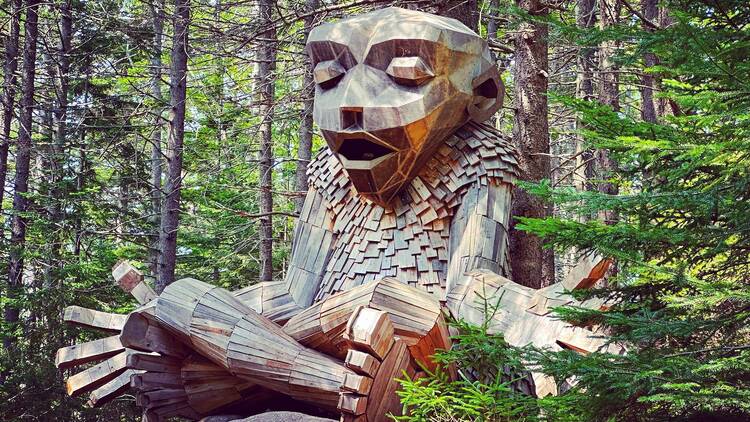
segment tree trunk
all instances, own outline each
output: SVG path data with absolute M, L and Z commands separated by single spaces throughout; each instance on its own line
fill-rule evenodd
M 180 217 L 179 213 L 182 175 L 183 147 L 186 103 L 188 31 L 190 16 L 190 5 L 189 0 L 175 0 L 173 43 L 171 57 L 171 73 L 170 84 L 171 104 L 167 154 L 168 167 L 164 201 L 161 220 L 160 241 L 161 260 L 159 267 L 159 277 L 155 286 L 157 293 L 161 293 L 165 287 L 173 282 L 175 277 L 177 233 Z
M 64 180 L 64 167 L 66 155 L 67 121 L 69 88 L 70 56 L 72 45 L 72 21 L 71 0 L 64 0 L 59 5 L 60 23 L 60 43 L 57 56 L 57 78 L 58 82 L 56 100 L 53 114 L 55 127 L 54 140 L 51 146 L 52 154 L 50 158 L 51 170 L 50 177 L 51 183 L 50 196 L 52 203 L 50 209 L 50 220 L 53 232 L 59 234 L 50 236 L 50 242 L 51 252 L 49 258 L 51 262 L 48 283 L 60 287 L 62 282 L 61 271 L 63 264 L 61 259 L 64 240 L 61 228 L 65 218 L 63 204 L 64 189 L 62 185 Z
M 620 110 L 619 93 L 619 70 L 613 59 L 617 52 L 618 42 L 608 40 L 601 43 L 599 50 L 600 68 L 599 101 L 603 104 L 608 105 L 616 112 Z M 618 192 L 617 185 L 608 180 L 617 168 L 616 162 L 610 156 L 609 151 L 599 148 L 596 152 L 596 163 L 599 192 L 615 196 Z M 599 0 L 600 28 L 604 30 L 619 23 L 621 5 L 620 0 Z M 611 212 L 604 212 L 599 216 L 606 224 L 612 224 L 617 220 L 617 216 Z
M 315 85 L 313 80 L 311 67 L 308 65 L 305 69 L 302 94 L 302 111 L 299 134 L 298 157 L 295 178 L 295 191 L 299 192 L 307 192 L 308 186 L 307 168 L 312 156 L 313 122 L 313 106 L 314 92 Z M 304 13 L 311 13 L 304 18 L 304 42 L 306 42 L 309 33 L 313 26 L 315 17 L 312 13 L 318 8 L 319 0 L 306 0 Z M 300 195 L 295 200 L 296 212 L 300 212 L 304 203 L 304 196 Z
M 35 85 L 36 59 L 36 54 L 38 31 L 38 14 L 39 0 L 28 0 L 26 4 L 25 36 L 23 56 L 23 73 L 22 94 L 19 117 L 19 136 L 17 145 L 12 224 L 11 229 L 11 241 L 9 259 L 9 269 L 7 298 L 11 301 L 5 308 L 4 315 L 6 323 L 11 326 L 17 323 L 20 312 L 19 307 L 12 301 L 19 298 L 21 293 L 26 235 L 26 213 L 29 207 L 29 201 L 27 197 L 30 166 Z M 4 337 L 4 348 L 7 350 L 12 347 L 16 340 L 12 335 Z
M 595 49 L 588 46 L 582 46 L 578 52 L 577 61 L 578 68 L 576 86 L 576 97 L 590 102 L 595 99 L 594 95 L 593 74 L 596 68 Z M 574 183 L 579 190 L 588 190 L 592 188 L 590 181 L 593 177 L 593 167 L 592 163 L 593 151 L 583 146 L 583 140 L 579 135 L 576 140 L 576 159 L 574 175 Z M 578 0 L 576 7 L 576 24 L 579 29 L 586 30 L 593 28 L 596 22 L 596 0 Z M 582 125 L 578 119 L 575 126 L 580 129 Z
M 154 127 L 151 136 L 151 214 L 151 225 L 153 233 L 150 240 L 149 261 L 149 268 L 155 278 L 158 273 L 158 265 L 160 257 L 160 239 L 162 188 L 162 133 L 163 121 L 162 117 L 163 101 L 161 90 L 162 62 L 161 56 L 162 52 L 164 5 L 164 0 L 156 0 L 148 3 L 152 17 L 152 27 L 154 32 L 151 61 L 151 91 L 155 107 Z
M 497 19 L 493 18 L 499 14 L 498 9 L 500 5 L 499 0 L 489 0 L 489 15 L 490 15 L 487 19 L 487 39 L 490 41 L 497 41 L 497 36 L 498 26 Z
M 273 4 L 272 0 L 260 0 L 259 5 L 260 24 L 262 28 L 268 28 L 261 36 L 259 55 L 259 69 L 258 74 L 260 90 L 260 105 L 259 110 L 262 121 L 260 128 L 260 157 L 259 161 L 260 181 L 260 231 L 260 281 L 272 281 L 273 265 L 273 228 L 272 223 L 273 199 L 272 192 L 273 170 L 273 148 L 272 129 L 275 89 L 276 31 L 271 20 L 272 16 Z
M 664 97 L 660 97 L 656 103 L 657 107 L 657 116 L 661 118 L 668 115 L 680 115 L 680 109 L 676 102 Z M 659 28 L 668 28 L 674 23 L 667 7 L 658 7 L 658 17 L 656 20 Z
M 620 111 L 619 96 L 619 70 L 613 59 L 617 52 L 618 41 L 607 40 L 602 42 L 599 49 L 600 69 L 599 99 L 603 104 L 608 105 L 615 111 Z M 600 18 L 600 29 L 604 30 L 617 24 L 619 20 L 621 5 L 620 0 L 598 0 L 599 4 Z
M 653 74 L 644 72 L 641 78 L 641 94 L 642 100 L 641 115 L 642 121 L 655 123 L 657 120 L 657 111 L 653 95 L 656 84 L 656 80 Z M 658 19 L 658 13 L 657 0 L 642 0 L 642 14 L 650 21 L 655 23 Z M 650 68 L 658 64 L 657 58 L 655 54 L 650 52 L 646 52 L 643 57 L 645 67 Z M 650 31 L 654 30 L 644 23 L 644 29 Z
M 478 32 L 479 15 L 478 10 L 478 4 L 477 0 L 437 0 L 436 3 L 437 7 L 436 14 L 442 16 L 459 20 L 461 22 L 474 31 Z
M 551 177 L 547 98 L 548 74 L 548 28 L 546 24 L 523 22 L 514 38 L 515 50 L 515 64 L 513 68 L 515 112 L 514 116 L 513 141 L 520 154 L 521 180 L 537 182 Z M 512 224 L 510 235 L 510 251 L 513 280 L 528 287 L 541 287 L 551 284 L 554 279 L 554 263 L 551 251 L 542 249 L 543 242 L 539 237 L 519 230 Z M 551 215 L 549 207 L 540 200 L 518 188 L 513 191 L 512 216 L 517 217 L 545 217 Z M 537 0 L 517 0 L 516 5 L 532 15 L 546 16 L 549 12 L 545 5 Z
M 16 82 L 16 76 L 18 60 L 19 39 L 20 27 L 20 17 L 22 0 L 11 0 L 10 32 L 4 43 L 5 47 L 4 82 L 2 102 L 3 106 L 2 123 L 2 132 L 0 140 L 0 214 L 2 214 L 2 206 L 4 198 L 4 188 L 7 176 L 7 161 L 10 142 L 10 134 L 13 116 L 13 112 Z M 0 242 L 4 242 L 4 221 L 0 220 Z

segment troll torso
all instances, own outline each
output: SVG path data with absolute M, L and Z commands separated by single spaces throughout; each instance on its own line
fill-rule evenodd
M 340 163 L 328 149 L 322 150 L 309 166 L 310 186 L 321 195 L 309 195 L 301 214 L 301 219 L 309 221 L 312 226 L 329 230 L 307 229 L 306 233 L 297 233 L 297 239 L 315 250 L 317 245 L 322 245 L 326 236 L 332 237 L 329 249 L 320 249 L 313 258 L 309 253 L 304 260 L 295 260 L 289 273 L 316 267 L 312 261 L 325 260 L 315 300 L 320 300 L 332 294 L 384 277 L 390 277 L 433 294 L 443 301 L 450 266 L 485 268 L 507 276 L 504 255 L 507 251 L 507 236 L 503 236 L 505 244 L 489 243 L 483 247 L 481 256 L 467 257 L 452 257 L 459 236 L 451 237 L 451 227 L 460 226 L 461 221 L 454 221 L 455 213 L 461 204 L 468 206 L 482 200 L 478 187 L 489 184 L 511 184 L 515 175 L 516 162 L 511 147 L 500 133 L 490 126 L 470 122 L 445 142 L 416 178 L 411 181 L 393 201 L 390 207 L 383 207 L 357 194 Z M 506 221 L 508 203 L 485 199 L 488 216 L 496 215 L 495 221 Z M 305 253 L 295 246 L 294 255 Z M 488 204 L 495 204 L 492 209 L 487 209 Z

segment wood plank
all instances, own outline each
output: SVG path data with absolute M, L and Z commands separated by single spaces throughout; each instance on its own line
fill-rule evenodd
M 378 359 L 382 359 L 391 347 L 393 343 L 394 329 L 389 317 L 387 313 L 370 308 L 360 306 L 355 309 L 347 324 L 347 326 L 344 336 L 355 348 L 361 348 L 375 355 Z
M 347 373 L 344 378 L 344 382 L 341 386 L 341 390 L 359 394 L 366 395 L 369 393 L 373 380 L 372 378 L 365 376 L 358 375 L 351 373 Z
M 355 415 L 359 415 L 364 414 L 367 409 L 368 398 L 367 397 L 349 393 L 342 393 L 339 400 L 338 405 L 338 409 L 342 412 Z
M 133 349 L 146 352 L 157 352 L 169 356 L 182 357 L 187 354 L 187 350 L 175 337 L 165 330 L 153 324 L 146 318 L 136 313 L 134 313 L 129 316 L 120 336 L 120 340 L 124 346 Z
M 347 354 L 345 362 L 347 367 L 362 375 L 373 377 L 376 373 L 380 364 L 380 362 L 373 356 L 371 354 L 354 349 L 350 349 Z
M 179 373 L 181 368 L 181 362 L 180 360 L 158 355 L 149 355 L 137 353 L 130 353 L 126 359 L 127 368 L 155 372 Z
M 84 327 L 112 333 L 119 333 L 124 325 L 127 317 L 127 315 L 116 314 L 103 312 L 77 306 L 69 306 L 65 308 L 63 319 L 65 322 Z
M 92 407 L 100 407 L 113 400 L 127 390 L 131 385 L 131 377 L 139 373 L 139 371 L 131 370 L 127 370 L 112 380 L 102 386 L 91 392 L 87 404 Z
M 127 358 L 131 353 L 127 350 L 112 357 L 103 362 L 74 375 L 68 378 L 66 382 L 66 389 L 69 396 L 77 396 L 81 394 L 95 389 L 107 383 L 127 370 L 126 362 Z
M 183 386 L 183 381 L 179 373 L 167 373 L 145 372 L 143 373 L 137 373 L 130 378 L 130 382 L 131 386 L 140 390 L 145 390 L 165 388 L 175 388 Z
M 56 367 L 60 369 L 66 369 L 83 364 L 108 358 L 115 355 L 124 350 L 124 347 L 117 336 L 112 336 L 104 338 L 70 346 L 58 349 L 55 360 Z
M 140 304 L 144 304 L 156 298 L 157 295 L 152 288 L 145 283 L 142 273 L 126 261 L 121 261 L 113 267 L 112 274 L 115 280 L 123 290 L 132 294 Z
M 382 420 L 383 416 L 390 412 L 399 416 L 401 409 L 397 401 L 390 400 L 397 395 L 395 393 L 399 386 L 395 379 L 403 376 L 402 371 L 406 371 L 407 375 L 413 376 L 415 372 L 410 363 L 410 356 L 407 348 L 405 342 L 398 339 L 386 357 L 381 364 L 370 391 L 369 398 L 381 398 L 376 402 L 372 402 L 367 409 L 368 420 L 378 421 Z

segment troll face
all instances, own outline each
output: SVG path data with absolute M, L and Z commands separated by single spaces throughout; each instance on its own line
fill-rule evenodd
M 445 139 L 471 119 L 480 122 L 490 117 L 502 104 L 503 87 L 498 72 L 485 41 L 458 21 L 421 12 L 391 7 L 317 27 L 310 33 L 306 48 L 314 67 L 315 95 L 314 118 L 330 148 L 341 162 L 358 193 L 384 206 L 416 175 Z

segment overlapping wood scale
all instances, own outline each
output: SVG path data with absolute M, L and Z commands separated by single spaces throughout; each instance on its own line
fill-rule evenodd
M 311 187 L 324 198 L 322 202 L 310 194 L 301 214 L 309 216 L 327 211 L 329 216 L 318 220 L 332 222 L 331 246 L 315 300 L 385 277 L 393 277 L 404 283 L 434 294 L 440 299 L 444 298 L 449 261 L 449 241 L 452 219 L 456 210 L 472 187 L 494 184 L 511 186 L 516 176 L 517 163 L 506 138 L 491 126 L 471 122 L 461 128 L 441 146 L 419 174 L 403 190 L 390 207 L 385 208 L 361 197 L 354 189 L 340 163 L 329 150 L 322 150 L 311 163 L 308 170 Z M 315 249 L 315 262 L 324 255 Z M 298 243 L 307 243 L 307 238 L 297 238 Z

